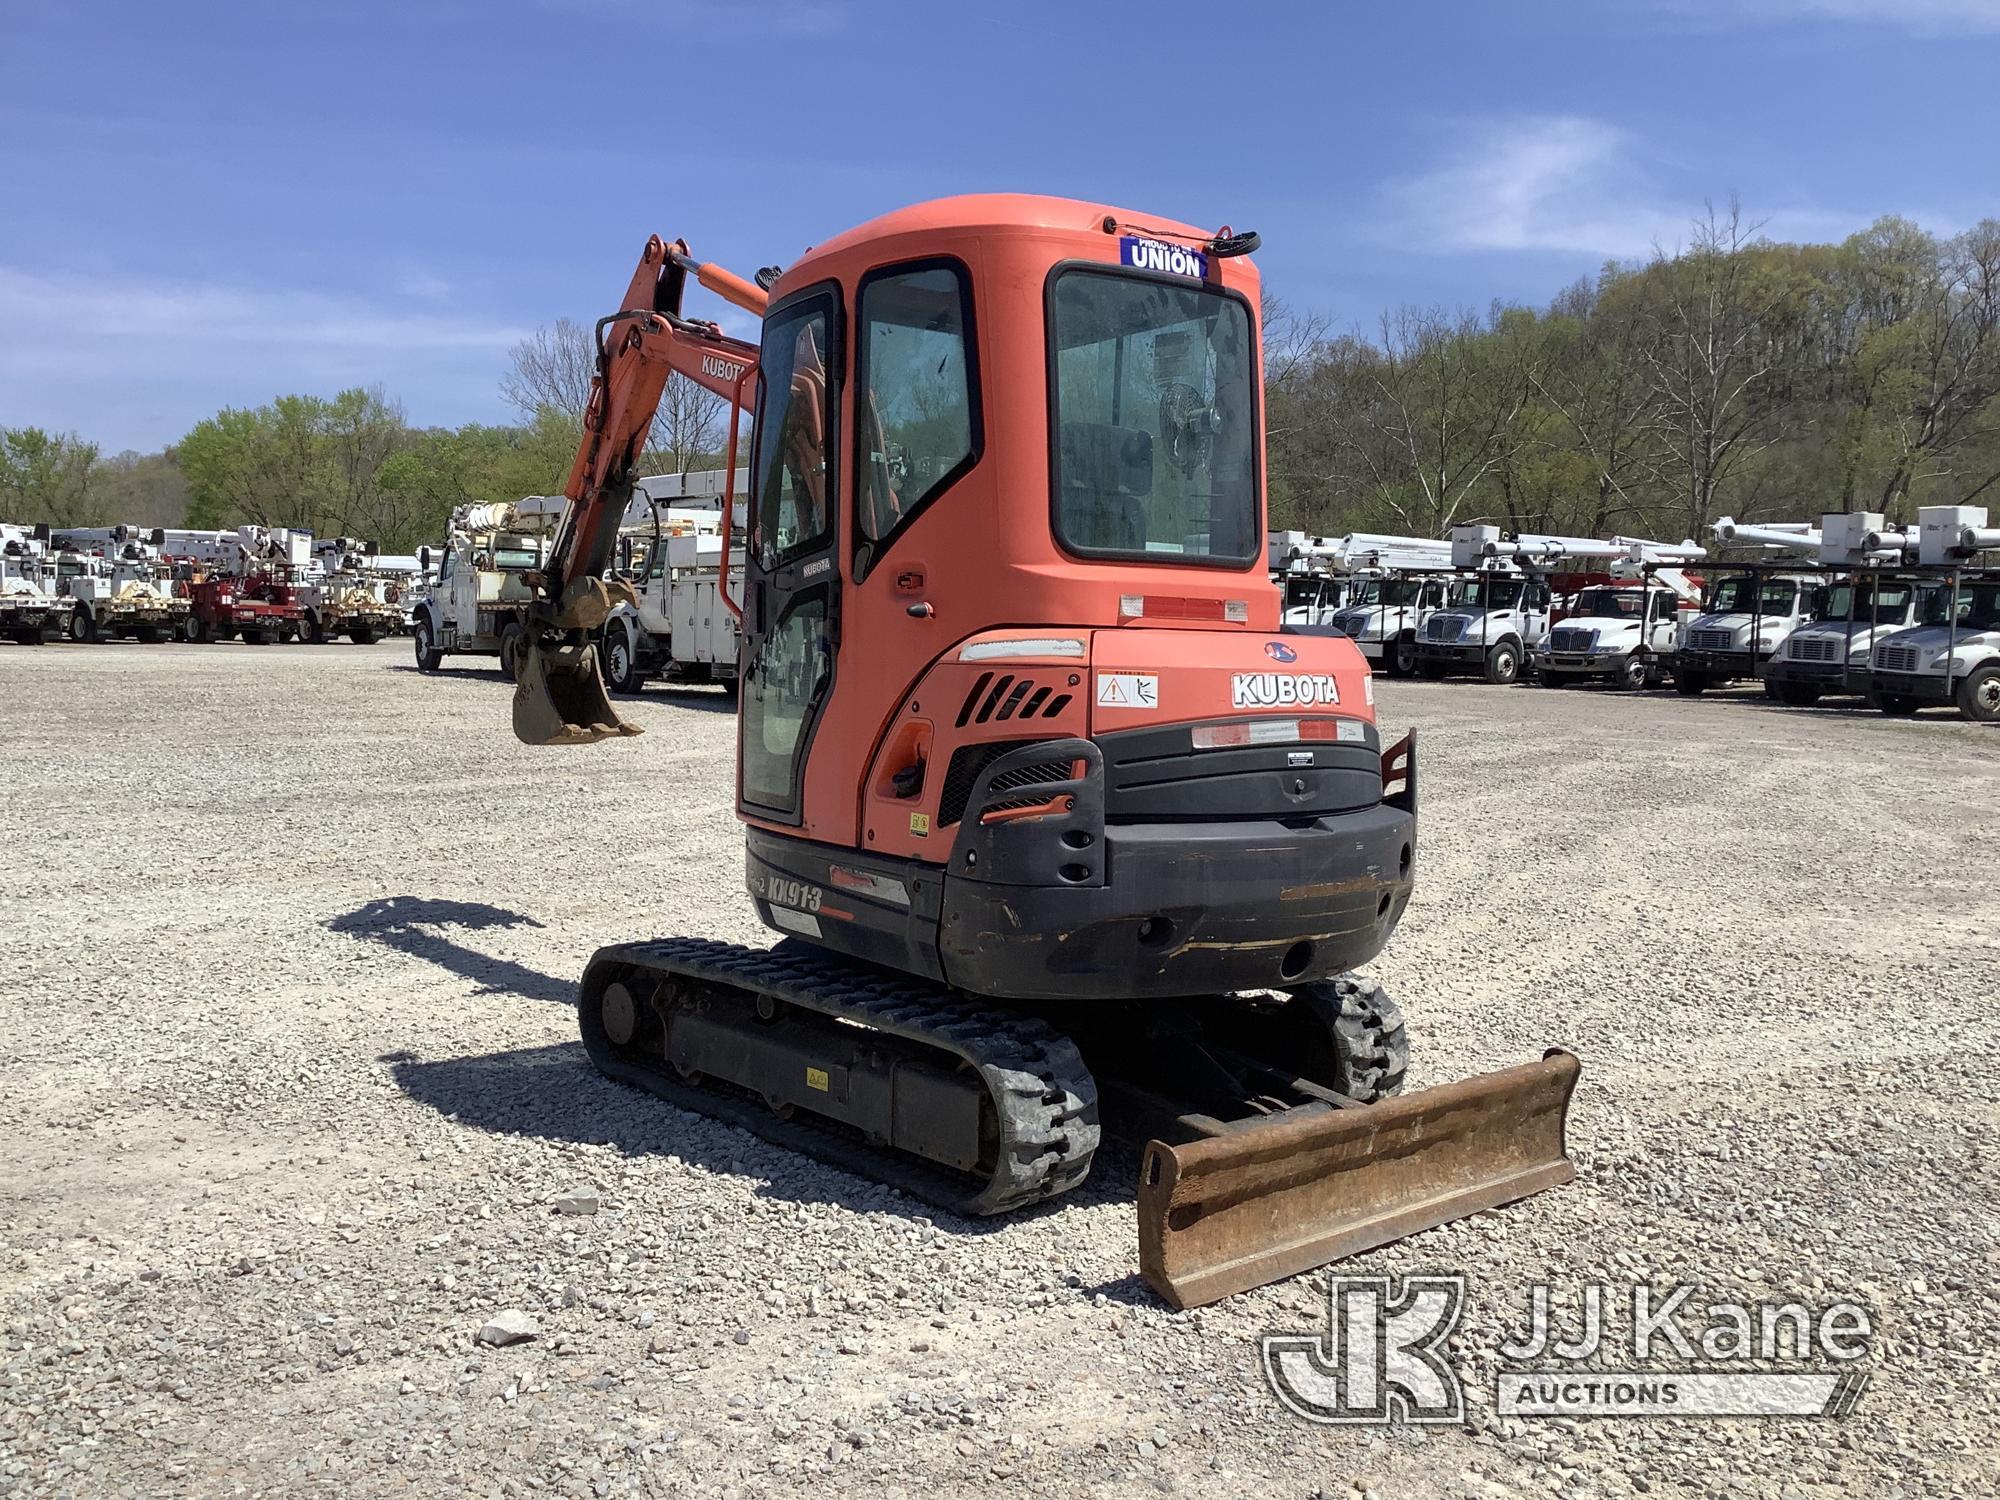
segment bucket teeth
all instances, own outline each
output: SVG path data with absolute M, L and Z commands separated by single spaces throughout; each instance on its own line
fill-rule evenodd
M 534 641 L 525 653 L 515 690 L 512 715 L 513 731 L 522 743 L 532 745 L 571 745 L 640 734 L 642 728 L 619 717 L 603 684 L 595 646 L 587 642 L 548 647 Z

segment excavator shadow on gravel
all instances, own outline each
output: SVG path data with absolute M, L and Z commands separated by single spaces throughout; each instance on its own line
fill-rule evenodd
M 1284 632 L 1266 562 L 1257 239 L 1060 199 L 1000 195 L 954 198 L 891 213 L 748 281 L 694 259 L 684 242 L 649 241 L 619 310 L 596 325 L 599 366 L 559 530 L 535 592 L 513 726 L 527 744 L 583 744 L 635 734 L 605 696 L 594 645 L 625 584 L 605 576 L 653 417 L 671 375 L 691 380 L 729 402 L 732 473 L 741 411 L 754 412 L 744 513 L 723 500 L 723 557 L 741 556 L 741 691 L 736 774 L 750 897 L 782 941 L 768 951 L 686 937 L 603 948 L 584 972 L 578 1010 L 588 1054 L 607 1075 L 965 1215 L 999 1215 L 1083 1182 L 1104 1130 L 1138 1143 L 1139 1269 L 1170 1304 L 1196 1306 L 1569 1181 L 1564 1121 L 1579 1065 L 1568 1052 L 1407 1095 L 1405 1024 L 1388 995 L 1353 972 L 1381 951 L 1408 905 L 1415 872 L 1418 767 L 1414 737 L 1382 745 L 1367 664 L 1349 640 Z M 757 344 L 681 312 L 689 278 L 762 320 Z

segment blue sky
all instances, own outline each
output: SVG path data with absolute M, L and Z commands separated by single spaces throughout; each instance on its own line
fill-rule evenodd
M 1950 232 L 1995 212 L 2000 0 L 1471 0 L 945 4 L 906 0 L 336 0 L 247 4 L 0 1 L 0 424 L 75 430 L 113 450 L 158 448 L 219 407 L 379 381 L 422 424 L 503 419 L 496 383 L 511 343 L 540 323 L 607 311 L 650 231 L 686 236 L 698 255 L 747 272 L 898 204 L 970 190 L 1048 191 L 1263 233 L 1266 283 L 1290 301 L 1364 330 L 1398 302 L 1483 308 L 1496 297 L 1537 303 L 1607 260 L 1675 243 L 1704 202 L 1734 198 L 1777 239 L 1837 238 L 1890 211 Z

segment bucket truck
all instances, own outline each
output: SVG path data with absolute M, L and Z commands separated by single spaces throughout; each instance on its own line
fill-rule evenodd
M 1416 638 L 1416 664 L 1421 675 L 1438 679 L 1457 672 L 1479 672 L 1495 685 L 1513 684 L 1532 663 L 1532 655 L 1547 633 L 1552 590 L 1549 581 L 1537 571 L 1541 554 L 1531 546 L 1524 551 L 1521 545 L 1536 538 L 1505 539 L 1499 527 L 1487 525 L 1455 525 L 1450 539 L 1452 564 L 1458 575 L 1450 588 L 1444 605 L 1426 618 Z M 1561 538 L 1539 538 L 1549 543 Z
M 200 642 L 225 641 L 238 636 L 249 645 L 298 640 L 303 630 L 304 610 L 298 595 L 298 582 L 309 564 L 311 537 L 307 531 L 248 524 L 238 527 L 233 543 L 223 550 L 235 553 L 223 572 L 206 572 L 188 585 L 192 608 L 184 626 L 184 638 Z
M 436 583 L 417 606 L 413 630 L 416 665 L 421 672 L 436 672 L 447 654 L 496 656 L 508 681 L 517 680 L 525 647 L 525 611 L 534 594 L 525 576 L 541 568 L 546 559 L 550 535 L 567 502 L 562 496 L 528 496 L 517 502 L 462 505 L 451 514 Z M 428 571 L 434 559 L 428 546 L 419 552 L 420 567 Z
M 42 524 L 32 528 L 0 523 L 0 633 L 23 645 L 36 645 L 55 640 L 65 633 L 74 602 L 57 589 L 55 562 L 49 554 L 49 528 Z
M 723 586 L 721 504 L 725 492 L 740 496 L 747 491 L 748 470 L 738 469 L 733 479 L 723 470 L 640 479 L 621 530 L 618 574 L 633 587 L 632 600 L 618 602 L 605 622 L 599 644 L 603 676 L 611 692 L 636 693 L 652 677 L 678 683 L 715 682 L 732 689 L 736 680 L 739 631 L 736 617 L 717 592 Z M 741 598 L 746 520 L 738 498 L 726 585 L 730 598 Z
M 1275 557 L 1277 538 L 1286 538 L 1291 567 L 1307 570 L 1286 574 L 1282 621 L 1290 629 L 1325 627 L 1352 639 L 1372 666 L 1390 676 L 1408 676 L 1415 670 L 1416 637 L 1424 619 L 1444 602 L 1451 563 L 1450 544 L 1443 540 L 1370 533 L 1350 533 L 1338 538 L 1310 537 L 1300 533 L 1273 533 Z
M 1929 704 L 1955 704 L 1963 717 L 1979 722 L 2000 721 L 2000 569 L 1975 566 L 1981 554 L 2000 550 L 2000 528 L 1991 527 L 1984 507 L 1943 506 L 1920 508 L 1917 534 L 1884 532 L 1871 535 L 1870 541 L 1908 556 L 1911 542 L 1916 546 L 1917 576 L 1931 581 L 1917 626 L 1888 634 L 1873 646 L 1869 687 L 1871 704 L 1888 715 L 1906 716 Z
M 349 537 L 337 537 L 313 544 L 313 571 L 300 589 L 306 639 L 321 644 L 343 635 L 356 644 L 367 645 L 400 629 L 403 617 L 396 586 L 378 572 L 375 546 Z
M 1895 571 L 1905 559 L 1902 531 L 1890 529 L 1879 512 L 1830 513 L 1821 518 L 1818 557 L 1821 567 L 1840 574 L 1816 594 L 1812 617 L 1785 637 L 1764 667 L 1766 693 L 1791 706 L 1807 706 L 1830 694 L 1866 695 L 1868 691 L 1873 644 L 1921 622 L 1927 596 L 1942 586 Z M 1915 534 L 1909 537 L 1914 559 Z
M 1817 577 L 1804 571 L 1775 572 L 1769 564 L 1739 563 L 1711 583 L 1703 611 L 1685 625 L 1675 649 L 1673 668 L 1675 690 L 1685 696 L 1697 696 L 1709 688 L 1760 677 L 1782 641 L 1813 615 Z M 1755 546 L 1766 552 L 1808 557 L 1817 553 L 1823 540 L 1820 528 L 1810 523 L 1742 523 L 1725 516 L 1710 527 L 1719 543 L 1725 546 Z
M 190 600 L 176 591 L 171 568 L 159 552 L 165 533 L 157 528 L 142 534 L 139 528 L 123 524 L 115 527 L 73 530 L 56 534 L 58 587 L 75 602 L 66 626 L 71 639 L 81 642 L 128 637 L 145 644 L 182 635 L 191 611 Z
M 1660 686 L 1670 662 L 1682 612 L 1698 604 L 1701 590 L 1682 565 L 1702 559 L 1706 550 L 1690 542 L 1675 545 L 1621 537 L 1601 543 L 1572 538 L 1541 538 L 1559 546 L 1533 555 L 1541 562 L 1594 557 L 1608 561 L 1613 582 L 1592 584 L 1580 590 L 1567 616 L 1551 628 L 1536 654 L 1536 672 L 1541 685 L 1554 688 L 1599 678 L 1626 690 Z

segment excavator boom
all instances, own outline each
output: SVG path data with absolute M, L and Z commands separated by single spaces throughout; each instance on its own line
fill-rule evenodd
M 593 638 L 618 603 L 634 598 L 628 584 L 604 579 L 651 427 L 668 382 L 677 373 L 731 404 L 728 470 L 734 473 L 740 414 L 751 402 L 758 362 L 758 346 L 724 334 L 714 323 L 684 318 L 680 310 L 687 277 L 761 317 L 767 299 L 762 289 L 726 271 L 693 260 L 684 241 L 666 242 L 654 235 L 647 243 L 619 311 L 599 321 L 595 330 L 598 360 L 577 452 L 564 492 L 570 502 L 542 572 L 528 577 L 537 597 L 529 615 L 528 643 L 514 697 L 513 728 L 520 741 L 534 745 L 587 743 L 641 732 L 617 714 L 603 685 Z M 724 555 L 735 496 L 726 493 L 723 502 Z

